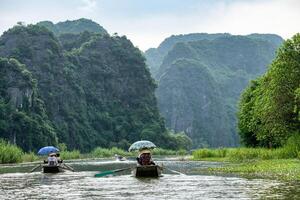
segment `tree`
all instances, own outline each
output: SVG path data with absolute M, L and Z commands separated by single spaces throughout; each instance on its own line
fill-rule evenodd
M 239 115 L 239 129 L 242 139 L 247 146 L 255 146 L 258 140 L 260 146 L 266 146 L 271 147 L 282 146 L 287 140 L 291 136 L 299 133 L 300 122 L 299 121 L 299 97 L 300 75 L 300 34 L 296 34 L 293 38 L 286 41 L 279 50 L 275 59 L 272 63 L 269 69 L 265 75 L 257 81 L 258 85 L 249 89 L 245 90 L 241 101 Z M 251 137 L 255 137 L 255 139 L 250 139 Z

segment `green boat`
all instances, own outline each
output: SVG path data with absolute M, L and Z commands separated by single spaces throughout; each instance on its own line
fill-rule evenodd
M 163 175 L 161 175 L 162 173 L 162 167 L 161 167 L 157 165 L 146 165 L 144 166 L 139 166 L 135 167 L 132 171 L 133 176 L 138 177 L 159 177 Z

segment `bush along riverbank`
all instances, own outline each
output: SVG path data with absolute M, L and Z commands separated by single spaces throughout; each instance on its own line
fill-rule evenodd
M 59 149 L 61 149 L 60 156 L 63 160 L 80 159 L 88 159 L 105 158 L 109 158 L 114 157 L 115 154 L 122 156 L 129 157 L 133 157 L 137 156 L 137 152 L 129 152 L 119 148 L 114 147 L 109 149 L 99 147 L 95 148 L 92 152 L 88 153 L 84 153 L 84 154 L 77 150 L 68 151 L 64 145 L 59 145 Z M 36 161 L 43 160 L 44 156 L 39 156 L 32 152 L 26 153 L 22 151 L 22 149 L 15 145 L 9 143 L 3 140 L 0 140 L 0 164 L 13 163 L 28 162 L 32 162 Z M 187 155 L 187 150 L 178 150 L 178 151 L 159 148 L 153 149 L 153 155 L 162 156 L 173 156 L 178 155 L 180 156 Z
M 221 167 L 209 168 L 203 170 L 210 173 L 227 173 L 240 175 L 246 177 L 266 178 L 284 180 L 295 180 L 300 181 L 300 139 L 298 135 L 289 139 L 287 143 L 283 147 L 274 149 L 258 148 L 231 148 L 209 149 L 200 149 L 193 152 L 193 160 L 220 161 L 225 163 Z

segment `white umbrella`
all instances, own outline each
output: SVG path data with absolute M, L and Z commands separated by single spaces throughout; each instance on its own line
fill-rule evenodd
M 129 151 L 132 151 L 146 149 L 151 149 L 156 148 L 156 145 L 150 141 L 144 140 L 140 140 L 142 141 L 138 141 L 134 143 L 129 147 Z

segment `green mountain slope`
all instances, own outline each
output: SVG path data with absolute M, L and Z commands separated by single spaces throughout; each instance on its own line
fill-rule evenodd
M 1 100 L 0 109 L 0 121 L 3 131 L 0 136 L 16 143 L 26 150 L 34 150 L 46 144 L 66 143 L 69 149 L 77 149 L 86 152 L 97 146 L 106 147 L 117 146 L 125 149 L 134 141 L 142 139 L 150 139 L 160 147 L 171 147 L 172 138 L 166 131 L 164 123 L 158 111 L 154 91 L 156 86 L 147 69 L 140 51 L 125 37 L 112 37 L 107 34 L 84 32 L 76 35 L 72 38 L 57 36 L 42 26 L 35 25 L 26 26 L 16 26 L 3 34 L 0 39 L 1 74 L 0 81 Z M 19 73 L 13 75 L 8 69 L 11 58 L 21 65 L 26 73 L 30 74 L 35 85 L 28 88 L 36 92 L 31 93 L 21 92 L 27 87 L 15 85 L 12 81 L 11 86 L 4 86 L 8 83 L 7 76 L 12 76 L 11 80 L 18 79 Z M 25 113 L 34 124 L 32 129 L 20 129 L 15 137 L 14 127 L 28 127 L 23 122 L 15 120 L 7 121 L 5 115 L 15 114 Z M 9 92 L 11 88 L 19 88 L 17 99 L 23 99 L 21 103 L 27 105 L 26 110 L 16 110 Z M 27 103 L 29 98 L 31 102 L 39 102 L 39 104 L 33 103 Z M 72 25 L 65 24 L 67 28 Z M 40 129 L 34 129 L 35 125 Z
M 213 39 L 207 40 L 189 41 L 187 36 L 186 42 L 182 42 L 182 36 L 179 36 L 179 42 L 174 44 L 172 48 L 165 55 L 159 67 L 156 71 L 152 71 L 155 78 L 158 82 L 158 89 L 156 94 L 158 99 L 159 108 L 166 121 L 166 126 L 177 131 L 184 131 L 191 137 L 194 142 L 194 147 L 205 146 L 234 146 L 238 144 L 238 137 L 236 131 L 236 113 L 239 96 L 250 80 L 265 72 L 267 66 L 274 57 L 278 42 L 278 36 L 258 35 L 241 36 L 221 35 L 214 34 Z M 147 59 L 151 60 L 152 56 L 148 57 L 146 52 Z M 177 72 L 180 65 L 181 73 Z M 173 36 L 173 41 L 177 36 Z M 169 106 L 169 102 L 174 102 L 170 105 Z M 149 66 L 152 68 L 157 66 Z M 206 97 L 206 101 L 202 100 Z

